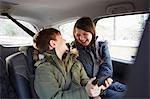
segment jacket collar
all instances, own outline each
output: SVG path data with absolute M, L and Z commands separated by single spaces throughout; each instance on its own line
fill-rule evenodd
M 45 53 L 44 53 L 46 61 L 50 61 L 50 62 L 54 64 L 52 65 L 54 65 L 62 71 L 64 75 L 65 74 L 66 76 L 66 73 L 69 73 L 71 68 L 73 64 L 73 62 L 72 57 L 70 52 L 66 52 L 64 55 L 63 60 L 60 60 L 57 55 L 55 49 L 51 49 L 53 50 L 50 50 Z
M 76 44 L 77 50 L 81 51 L 80 50 L 90 51 L 94 51 L 95 49 L 94 44 L 88 46 L 84 46 L 81 44 L 77 42 Z

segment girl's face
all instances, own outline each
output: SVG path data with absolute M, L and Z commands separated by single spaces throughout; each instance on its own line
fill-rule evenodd
M 78 43 L 82 44 L 84 46 L 88 46 L 90 43 L 92 39 L 92 34 L 89 32 L 87 32 L 81 29 L 75 28 L 75 34 L 74 32 L 75 38 L 76 39 Z

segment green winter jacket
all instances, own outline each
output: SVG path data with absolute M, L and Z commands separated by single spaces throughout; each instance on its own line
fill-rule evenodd
M 46 53 L 44 53 L 44 59 L 40 60 L 35 63 L 35 66 L 37 66 L 35 73 L 35 78 L 34 85 L 36 92 L 40 98 L 41 99 L 89 99 L 89 98 L 85 89 L 85 85 L 86 85 L 89 79 L 83 67 L 80 62 L 73 58 L 71 53 L 69 52 L 63 60 L 60 60 L 57 56 L 55 52 L 55 50 L 51 50 Z

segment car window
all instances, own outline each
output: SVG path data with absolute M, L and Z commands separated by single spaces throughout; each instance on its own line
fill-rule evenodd
M 52 26 L 52 27 L 56 28 L 61 32 L 64 39 L 66 39 L 66 42 L 70 42 L 74 40 L 73 33 L 73 31 L 74 25 L 77 19 L 73 19 L 73 20 L 68 21 Z
M 33 41 L 32 42 L 32 37 L 23 30 L 9 19 L 6 19 L 0 18 L 0 24 L 1 22 L 0 29 L 0 44 L 4 46 L 12 46 L 10 47 L 15 46 L 19 46 L 32 45 Z M 18 21 L 25 26 L 33 32 L 36 33 L 37 31 L 33 25 L 27 22 L 23 21 Z
M 143 28 L 144 30 L 145 21 L 148 17 L 148 14 L 136 14 L 132 15 L 118 16 L 113 17 L 103 18 L 98 20 L 96 24 L 96 29 L 97 35 L 99 40 L 106 40 L 108 42 L 109 48 L 110 53 L 112 58 L 124 61 L 133 63 L 135 59 L 137 50 L 139 45 L 140 40 L 142 36 Z

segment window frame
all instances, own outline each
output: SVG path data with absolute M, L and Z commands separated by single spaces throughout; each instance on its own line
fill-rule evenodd
M 68 23 L 74 22 L 75 23 L 80 17 L 75 17 L 70 19 L 72 19 L 65 20 L 52 26 L 54 28 L 58 29 L 61 32 L 64 39 L 66 39 L 66 41 L 67 43 L 70 43 L 70 40 L 67 41 L 67 39 L 64 36 L 65 33 L 62 32 L 60 29 L 61 26 L 67 24 Z M 74 38 L 70 38 L 74 40 Z M 72 35 L 73 35 L 73 32 L 72 32 Z M 73 26 L 74 26 L 74 25 Z M 73 31 L 73 30 L 72 30 Z
M 25 46 L 29 46 L 33 44 L 24 44 L 26 43 L 22 44 L 18 43 L 19 44 L 13 43 L 12 44 L 8 43 L 9 44 L 6 43 L 2 44 L 4 43 L 0 43 L 2 46 L 9 47 L 16 47 Z M 24 22 L 30 25 L 34 28 L 34 32 L 37 33 L 39 31 L 36 25 L 30 22 L 25 20 L 15 19 L 17 21 L 23 25 L 26 27 L 24 24 L 21 23 Z M 12 22 L 11 24 L 14 24 L 15 27 L 19 29 L 19 28 L 23 31 L 25 32 L 22 33 L 25 33 L 31 37 L 33 36 L 31 36 L 25 31 L 20 27 L 14 22 L 8 18 L 2 17 L 0 17 L 0 19 Z M 28 29 L 32 31 L 31 29 L 27 27 Z M 21 21 L 22 22 L 20 22 L 20 21 Z M 9 38 L 9 37 L 8 36 L 8 38 Z M 14 38 L 14 40 L 15 40 L 15 39 Z M 33 42 L 32 41 L 32 43 L 33 43 Z
M 119 16 L 127 16 L 127 15 L 137 15 L 137 14 L 149 14 L 149 12 L 145 11 L 144 12 L 133 12 L 133 13 L 113 14 L 113 15 L 100 16 L 93 19 L 94 24 L 95 23 L 95 27 L 98 21 L 104 18 L 119 17 Z M 113 61 L 117 61 L 122 63 L 133 64 L 136 58 L 136 53 L 135 56 L 133 56 L 134 57 L 133 60 L 130 60 L 130 61 L 129 60 L 119 59 L 119 58 L 116 58 L 111 56 L 111 58 Z M 138 51 L 138 47 L 139 47 L 141 41 L 141 38 L 139 42 L 139 45 L 137 46 L 137 51 Z M 133 46 L 130 46 L 133 47 Z M 142 35 L 141 35 L 142 36 Z M 124 46 L 124 45 L 123 45 Z M 132 57 L 132 56 L 131 57 Z

